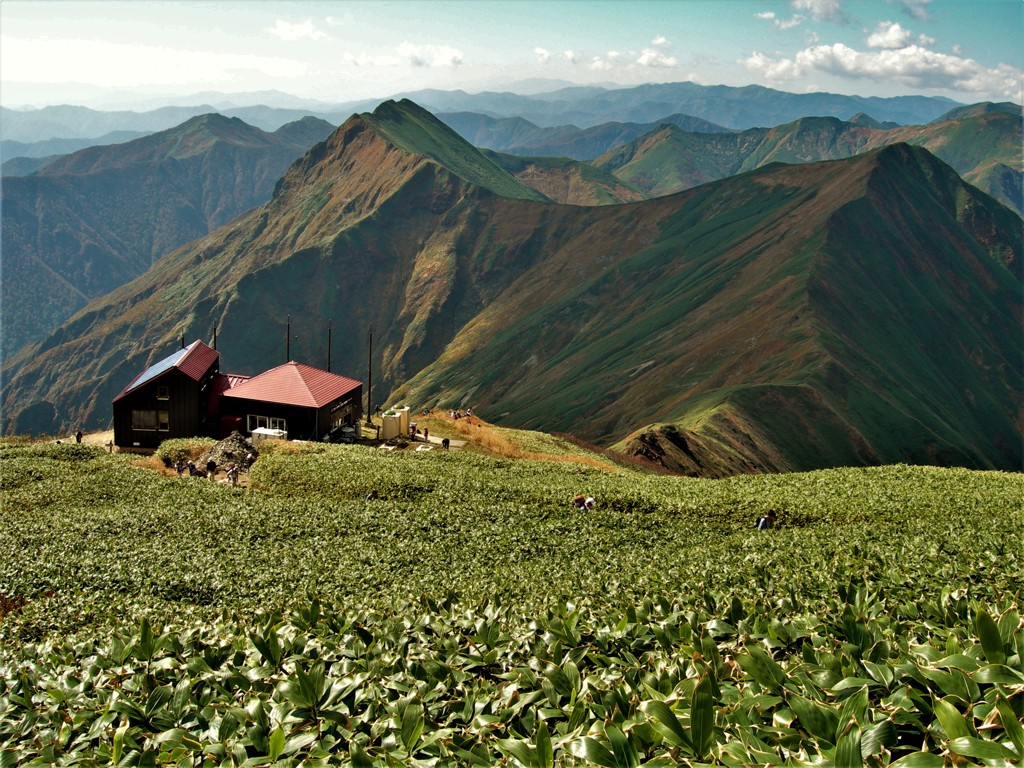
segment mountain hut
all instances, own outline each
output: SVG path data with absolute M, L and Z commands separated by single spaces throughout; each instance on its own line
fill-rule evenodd
M 155 449 L 163 441 L 172 438 L 199 436 L 215 436 L 218 429 L 217 420 L 210 412 L 210 398 L 221 376 L 219 372 L 219 352 L 197 340 L 147 368 L 127 385 L 113 400 L 114 443 L 121 449 Z
M 362 416 L 362 383 L 356 380 L 292 361 L 265 372 L 226 390 L 221 394 L 219 407 L 222 427 L 250 434 L 257 429 L 279 430 L 287 434 L 288 439 L 322 440 L 335 430 L 356 429 Z

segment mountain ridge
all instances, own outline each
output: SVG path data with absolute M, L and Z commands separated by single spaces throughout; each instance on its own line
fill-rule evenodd
M 46 341 L 22 354 L 4 393 L 5 431 L 36 425 L 105 420 L 115 390 L 182 336 L 206 336 L 217 327 L 227 370 L 243 373 L 280 361 L 286 317 L 292 316 L 294 354 L 314 364 L 325 358 L 322 323 L 329 317 L 345 346 L 334 355 L 336 370 L 360 371 L 367 358 L 366 330 L 374 327 L 374 386 L 398 403 L 472 406 L 493 421 L 579 436 L 660 454 L 673 470 L 715 476 L 742 471 L 785 471 L 813 466 L 901 461 L 1005 468 L 1020 465 L 1019 397 L 1012 393 L 1023 367 L 1011 341 L 1021 319 L 1019 266 L 1021 220 L 922 149 L 897 144 L 844 160 L 795 166 L 776 164 L 659 199 L 588 209 L 505 196 L 466 180 L 432 158 L 403 150 L 368 116 L 355 116 L 290 167 L 265 205 L 163 259 L 144 276 L 91 304 Z M 925 397 L 906 399 L 892 388 L 927 393 L 944 337 L 963 339 L 946 362 L 970 381 L 973 400 L 947 384 Z M 451 131 L 410 105 L 391 105 L 443 147 L 467 151 L 468 143 L 449 143 Z M 878 242 L 878 264 L 850 281 L 837 279 Z M 902 340 L 882 370 L 863 361 L 893 334 Z M 857 282 L 884 265 L 887 273 L 869 304 Z M 919 283 L 930 299 L 909 304 L 921 314 L 896 311 L 905 291 Z M 965 313 L 956 292 L 983 297 L 984 318 Z M 679 439 L 699 460 L 686 466 Z M 924 366 L 916 375 L 902 358 Z

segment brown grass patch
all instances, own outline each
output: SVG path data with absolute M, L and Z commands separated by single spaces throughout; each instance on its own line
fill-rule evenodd
M 10 597 L 0 594 L 0 623 L 8 615 L 12 615 L 21 609 L 27 603 L 26 599 L 18 596 Z

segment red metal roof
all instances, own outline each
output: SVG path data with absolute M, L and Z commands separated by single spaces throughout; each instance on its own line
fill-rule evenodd
M 362 382 L 292 361 L 260 374 L 225 391 L 222 396 L 226 397 L 317 408 L 332 402 L 361 386 Z
M 180 349 L 158 362 L 150 366 L 140 374 L 114 398 L 115 402 L 135 389 L 158 378 L 172 368 L 176 368 L 195 381 L 199 381 L 219 359 L 219 353 L 198 339 L 186 347 Z
M 219 360 L 219 352 L 198 340 L 188 347 L 188 352 L 178 364 L 177 368 L 195 381 L 199 381 L 209 370 L 212 364 Z

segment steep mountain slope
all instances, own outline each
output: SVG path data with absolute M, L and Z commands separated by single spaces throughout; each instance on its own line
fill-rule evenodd
M 810 117 L 772 128 L 758 128 L 736 133 L 688 133 L 667 125 L 611 151 L 595 161 L 595 165 L 644 190 L 650 197 L 668 194 L 776 162 L 799 163 L 844 158 L 879 147 L 902 142 L 923 146 L 953 167 L 968 181 L 1024 215 L 1024 203 L 1019 192 L 1024 166 L 1024 151 L 1021 147 L 1021 108 L 1012 109 L 964 109 L 951 113 L 954 118 L 926 125 L 881 129 L 825 117 Z
M 196 117 L 173 129 L 116 145 L 90 147 L 59 158 L 31 177 L 5 177 L 2 192 L 2 238 L 4 277 L 2 287 L 3 353 L 7 357 L 28 341 L 38 340 L 93 298 L 106 293 L 141 273 L 163 254 L 224 224 L 238 214 L 268 199 L 275 183 L 294 160 L 333 130 L 332 125 L 310 117 L 269 134 L 237 120 L 211 114 Z
M 373 392 L 410 405 L 473 406 L 493 422 L 571 432 L 609 445 L 631 434 L 652 453 L 671 443 L 691 464 L 665 459 L 673 467 L 706 474 L 890 461 L 931 461 L 1004 468 L 1020 465 L 1019 380 L 1022 368 L 1015 334 L 1020 322 L 1020 218 L 968 185 L 924 150 L 899 145 L 845 161 L 764 169 L 669 197 L 625 205 L 584 207 L 548 203 L 412 103 L 399 103 L 353 118 L 292 166 L 266 205 L 161 260 L 145 275 L 90 305 L 45 341 L 19 354 L 3 392 L 4 431 L 55 430 L 63 424 L 104 425 L 110 420 L 110 400 L 132 376 L 188 338 L 218 336 L 225 371 L 249 373 L 283 362 L 290 315 L 292 359 L 324 366 L 327 320 L 334 328 L 333 370 L 358 376 L 367 364 L 367 330 L 373 328 Z
M 642 245 L 624 253 L 625 232 L 587 234 L 605 247 L 573 249 L 574 260 L 549 259 L 478 316 L 434 364 L 400 388 L 395 397 L 413 402 L 466 402 L 517 425 L 572 432 L 597 441 L 628 431 L 638 417 L 670 426 L 637 431 L 625 448 L 666 457 L 667 466 L 705 474 L 898 461 L 949 463 L 1010 468 L 1021 466 L 1020 402 L 1021 349 L 1012 338 L 1019 332 L 1021 220 L 969 186 L 925 151 L 898 145 L 840 163 L 772 168 L 633 207 L 634 217 L 670 205 L 674 211 Z M 557 273 L 571 268 L 571 280 Z
M 554 202 L 575 205 L 604 205 L 643 200 L 646 196 L 639 189 L 592 165 L 561 157 L 523 157 L 488 151 L 484 151 L 484 155 L 525 184 L 541 193 Z

